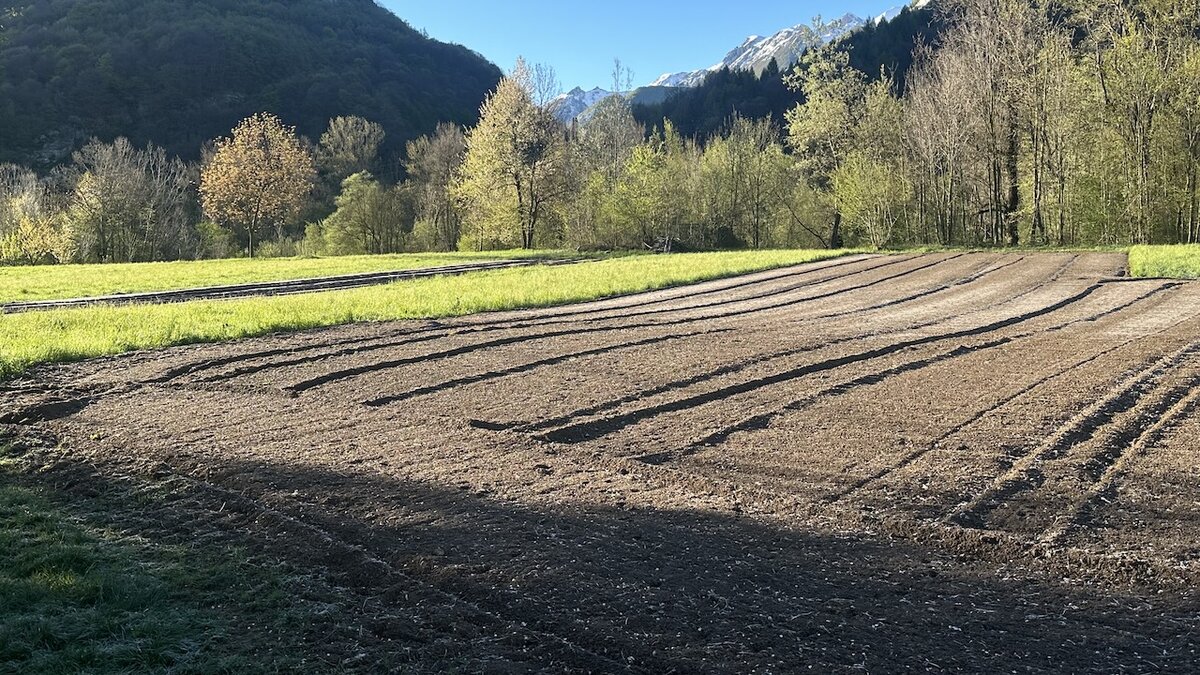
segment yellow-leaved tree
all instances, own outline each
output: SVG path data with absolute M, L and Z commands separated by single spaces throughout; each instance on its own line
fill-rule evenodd
M 515 225 L 523 248 L 532 249 L 547 211 L 570 190 L 566 174 L 567 151 L 565 130 L 540 99 L 549 99 L 543 92 L 552 90 L 553 72 L 543 68 L 529 69 L 523 60 L 519 60 L 511 75 L 503 79 L 482 106 L 479 124 L 466 135 L 467 153 L 453 192 L 470 209 L 481 247 L 485 240 L 502 240 L 504 231 Z M 483 235 L 489 229 L 497 234 Z
M 260 113 L 244 120 L 233 131 L 231 137 L 216 140 L 215 149 L 202 169 L 200 192 L 203 210 L 207 216 L 224 225 L 243 228 L 247 232 L 250 257 L 254 256 L 254 237 L 262 228 L 271 225 L 280 228 L 301 212 L 311 192 L 316 174 L 313 158 L 298 138 L 294 128 L 286 126 L 276 117 L 267 113 Z

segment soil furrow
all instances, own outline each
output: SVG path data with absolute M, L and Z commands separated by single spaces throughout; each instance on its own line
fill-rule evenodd
M 1094 284 L 1075 295 L 1039 309 L 978 327 L 906 340 L 882 347 L 822 361 L 746 382 L 731 385 L 712 391 L 602 419 L 558 428 L 539 435 L 544 440 L 562 443 L 578 443 L 598 439 L 645 420 L 665 413 L 674 412 L 725 399 L 737 395 L 781 384 L 814 374 L 894 354 L 904 350 L 950 340 L 979 336 L 1016 325 L 1060 310 L 1088 297 L 1102 286 Z M 761 416 L 755 416 L 748 424 L 757 425 Z
M 762 306 L 710 315 L 664 321 L 583 328 L 575 328 L 532 334 L 525 334 L 481 342 L 419 356 L 376 362 L 334 371 L 283 387 L 290 394 L 299 394 L 312 389 L 365 374 L 430 360 L 458 356 L 494 347 L 543 340 L 572 335 L 588 334 L 645 328 L 663 328 L 756 314 L 841 295 L 871 287 L 904 276 L 917 273 L 940 264 L 945 260 L 940 260 L 861 285 L 838 289 L 817 295 L 798 298 Z M 254 372 L 322 360 L 329 357 L 321 356 L 267 363 L 258 368 Z M 340 352 L 338 356 L 350 356 L 397 346 L 390 343 L 368 347 L 353 348 Z M 635 313 L 621 319 L 639 316 Z M 752 302 L 756 298 L 743 301 Z
M 881 480 L 916 463 L 923 457 L 939 448 L 941 444 L 988 416 L 1073 371 L 1117 352 L 1146 337 L 1134 337 L 1091 355 L 1058 368 L 1011 393 L 1006 395 L 987 407 L 973 414 L 918 449 L 903 456 L 896 463 L 883 468 L 868 476 L 854 482 L 845 488 L 822 499 L 824 503 L 832 504 L 847 498 Z M 1165 330 L 1156 331 L 1155 335 L 1163 333 Z
M 1041 443 L 1023 456 L 975 497 L 954 507 L 946 518 L 947 522 L 976 529 L 985 527 L 988 514 L 1022 492 L 1035 487 L 1039 480 L 1039 465 L 1046 460 L 1060 457 L 1076 445 L 1090 439 L 1116 416 L 1133 408 L 1148 392 L 1155 382 L 1200 348 L 1200 343 L 1193 343 L 1146 366 L 1138 369 L 1116 386 L 1114 390 L 1052 433 Z
M 867 307 L 804 318 L 807 321 L 813 321 L 847 317 L 890 308 L 928 298 L 975 282 L 1008 269 L 1024 261 L 1027 257 L 1021 256 L 1015 260 L 1002 264 L 990 266 L 969 276 L 897 299 L 880 303 Z
M 1085 525 L 1089 512 L 1104 495 L 1112 493 L 1131 461 L 1145 454 L 1182 420 L 1194 414 L 1200 407 L 1200 376 L 1193 376 L 1188 382 L 1172 390 L 1157 403 L 1138 417 L 1138 425 L 1128 425 L 1112 438 L 1106 439 L 1106 449 L 1087 468 L 1092 483 L 1072 505 L 1068 512 L 1058 517 L 1056 525 L 1046 531 L 1040 540 L 1044 544 L 1055 544 L 1074 528 Z
M 436 394 L 457 388 L 512 375 L 528 373 L 541 368 L 557 365 L 570 361 L 640 347 L 645 347 L 684 339 L 728 333 L 734 329 L 719 329 L 714 330 L 653 337 L 564 354 L 503 369 L 479 373 L 413 389 L 402 393 L 379 397 L 361 402 L 365 406 L 377 408 L 405 401 L 422 396 Z
M 551 418 L 535 421 L 510 421 L 506 422 L 477 420 L 473 421 L 477 428 L 496 430 L 511 430 L 523 433 L 533 433 L 561 426 L 633 403 L 673 391 L 684 389 L 728 375 L 735 374 L 770 362 L 865 339 L 883 337 L 932 327 L 950 322 L 972 314 L 983 312 L 1024 297 L 1045 287 L 1047 282 L 1042 281 L 1015 295 L 1003 297 L 984 306 L 961 309 L 933 320 L 882 330 L 873 329 L 835 338 L 821 336 L 820 341 L 798 347 L 755 356 L 694 375 L 646 388 L 637 392 Z M 1071 264 L 1070 259 L 1054 273 L 1059 275 Z M 986 273 L 972 276 L 971 281 L 978 281 L 986 277 Z M 965 284 L 949 284 L 947 288 L 960 287 Z
M 469 320 L 454 323 L 437 321 L 426 327 L 414 329 L 409 327 L 360 338 L 337 338 L 315 344 L 239 353 L 185 364 L 172 368 L 146 382 L 160 383 L 198 372 L 245 361 L 340 347 L 337 353 L 341 354 L 346 346 L 410 336 L 432 331 L 442 331 L 436 338 L 450 335 L 539 326 L 532 319 L 522 322 L 509 318 L 479 321 Z M 573 305 L 547 310 L 525 310 L 522 314 L 547 313 L 534 319 L 556 319 L 622 310 L 671 302 L 774 282 L 784 279 L 804 276 L 859 263 L 879 260 L 876 256 L 838 259 L 828 264 L 820 263 L 788 268 L 781 274 L 754 275 L 754 279 L 698 290 L 691 286 L 684 286 L 677 289 L 666 289 L 595 301 L 581 306 Z M 611 307 L 592 307 L 648 296 L 647 300 Z M 727 280 L 718 280 L 704 285 L 722 284 Z M 326 328 L 321 332 L 335 332 Z M 679 296 L 673 294 L 682 291 Z
M 859 387 L 878 384 L 894 376 L 916 371 L 967 355 L 1007 345 L 1025 339 L 1059 331 L 1078 324 L 1095 322 L 1124 310 L 1177 286 L 1169 283 L 1125 303 L 1084 318 L 1072 320 L 1049 328 L 1006 337 L 976 345 L 958 347 L 953 350 L 929 357 L 906 362 L 885 370 L 865 375 L 845 383 L 828 388 L 791 402 L 778 409 L 759 414 L 710 434 L 691 444 L 690 448 L 679 453 L 668 453 L 673 457 L 690 455 L 702 448 L 721 444 L 733 434 L 763 429 L 779 416 L 804 409 L 825 398 L 843 395 Z

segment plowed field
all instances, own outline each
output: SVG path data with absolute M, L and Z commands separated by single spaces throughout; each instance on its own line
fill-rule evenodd
M 314 621 L 311 641 L 333 664 L 352 669 L 647 672 L 754 671 L 1197 672 L 1200 632 L 1200 284 L 1123 278 L 1124 256 L 1103 254 L 948 254 L 852 257 L 590 304 L 439 322 L 361 325 L 211 346 L 181 348 L 45 369 L 5 385 L 0 419 L 23 434 L 53 437 L 44 472 L 71 490 L 88 491 L 99 481 L 157 489 L 156 519 L 182 538 L 266 551 L 331 584 L 342 609 L 326 622 Z

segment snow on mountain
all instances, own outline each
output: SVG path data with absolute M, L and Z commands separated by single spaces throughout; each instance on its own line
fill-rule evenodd
M 889 9 L 874 19 L 876 25 L 883 23 L 885 21 L 889 21 L 899 16 L 905 7 L 901 6 Z M 913 9 L 918 9 L 926 7 L 933 0 L 913 0 L 910 6 Z
M 840 38 L 872 21 L 877 24 L 898 16 L 905 7 L 900 6 L 888 10 L 874 19 L 865 19 L 849 13 L 831 22 L 823 23 L 817 28 L 808 24 L 799 24 L 767 37 L 750 36 L 741 45 L 729 52 L 722 61 L 706 69 L 679 73 L 667 73 L 655 80 L 651 86 L 681 87 L 692 87 L 700 85 L 708 74 L 724 69 L 752 71 L 759 74 L 768 67 L 772 60 L 776 61 L 782 70 L 796 62 L 805 50 Z M 932 0 L 914 0 L 911 6 L 918 8 L 926 6 Z
M 549 105 L 551 112 L 560 120 L 568 124 L 578 118 L 600 101 L 613 95 L 613 92 L 597 87 L 591 90 L 587 90 L 577 87 L 555 98 Z
M 807 49 L 839 39 L 871 22 L 877 24 L 893 19 L 901 13 L 906 6 L 902 5 L 887 10 L 873 19 L 865 19 L 852 14 L 847 14 L 831 22 L 822 22 L 817 27 L 807 24 L 798 24 L 769 36 L 752 35 L 728 53 L 722 61 L 702 70 L 664 74 L 648 86 L 632 92 L 636 100 L 638 92 L 650 92 L 655 100 L 660 100 L 670 95 L 671 88 L 699 86 L 710 73 L 724 69 L 752 71 L 759 75 L 775 60 L 782 71 L 794 64 Z M 613 93 L 598 87 L 588 91 L 578 87 L 559 96 L 550 103 L 552 112 L 561 120 L 568 124 L 577 119 L 584 121 L 590 116 L 586 112 Z M 928 5 L 934 0 L 912 0 L 908 6 L 919 9 Z
M 767 37 L 750 36 L 740 45 L 728 53 L 722 61 L 702 70 L 680 73 L 666 73 L 654 82 L 652 86 L 692 87 L 700 85 L 708 74 L 727 68 L 734 70 L 746 70 L 762 73 L 774 59 L 782 69 L 795 62 L 806 49 L 841 37 L 853 30 L 867 24 L 866 20 L 851 14 L 847 15 L 816 28 L 807 24 L 799 24 Z

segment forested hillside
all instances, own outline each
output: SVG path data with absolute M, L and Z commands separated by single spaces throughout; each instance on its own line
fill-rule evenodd
M 300 133 L 315 139 L 334 116 L 355 114 L 379 122 L 387 132 L 385 154 L 395 154 L 407 141 L 433 130 L 439 122 L 473 123 L 484 95 L 495 86 L 501 75 L 497 68 L 466 48 L 432 41 L 371 0 L 7 0 L 0 3 L 0 161 L 45 167 L 68 160 L 72 151 L 94 136 L 107 141 L 123 135 L 140 147 L 150 141 L 185 159 L 198 159 L 203 143 L 229 130 L 239 119 L 267 110 L 296 125 Z

